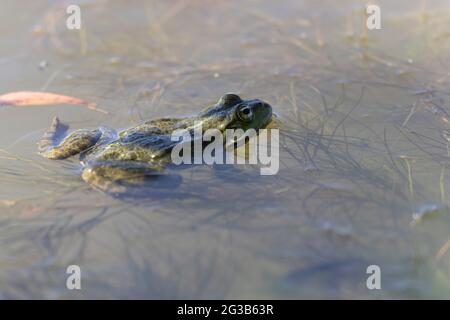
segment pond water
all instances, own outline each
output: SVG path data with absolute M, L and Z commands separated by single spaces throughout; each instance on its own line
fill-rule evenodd
M 127 1 L 88 0 L 82 1 L 30 1 L 25 9 L 17 1 L 2 1 L 0 36 L 0 93 L 19 91 L 46 91 L 74 96 L 95 102 L 109 113 L 104 114 L 78 106 L 0 107 L 0 298 L 54 298 L 61 299 L 100 298 L 255 298 L 450 298 L 450 195 L 450 160 L 447 141 L 450 128 L 450 7 L 448 1 L 375 1 L 381 7 L 382 29 L 367 31 L 365 1 L 266 1 Z M 246 98 L 259 98 L 273 105 L 280 131 L 280 171 L 274 176 L 260 176 L 258 168 L 246 166 L 193 166 L 180 172 L 178 182 L 152 186 L 144 198 L 117 198 L 93 189 L 81 180 L 79 160 L 52 161 L 39 157 L 36 144 L 55 115 L 73 128 L 94 128 L 103 125 L 124 129 L 145 119 L 191 115 L 214 103 L 224 92 L 237 92 Z M 81 6 L 82 30 L 67 30 L 65 9 L 70 3 Z M 82 270 L 82 290 L 66 290 L 66 267 L 77 264 Z M 367 290 L 367 266 L 380 266 L 382 290 Z

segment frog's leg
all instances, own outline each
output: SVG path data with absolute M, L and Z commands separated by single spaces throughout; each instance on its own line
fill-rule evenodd
M 38 143 L 39 153 L 43 156 L 50 159 L 64 159 L 77 154 L 95 145 L 102 135 L 102 133 L 100 129 L 93 130 L 79 129 L 67 136 L 67 132 L 68 126 L 61 123 L 57 117 L 55 117 L 49 129 Z
M 82 173 L 82 179 L 93 187 L 101 190 L 105 192 L 116 193 L 124 193 L 129 187 L 143 185 L 149 177 L 159 175 L 163 169 L 163 167 L 159 165 L 146 162 L 110 160 L 93 160 L 87 164 Z

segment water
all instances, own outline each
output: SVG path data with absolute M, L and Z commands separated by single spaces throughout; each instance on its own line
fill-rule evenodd
M 82 11 L 82 32 L 65 29 L 65 1 L 32 1 L 25 11 L 16 1 L 1 2 L 0 91 L 5 92 L 33 90 L 67 94 L 92 101 L 110 112 L 106 115 L 78 106 L 2 107 L 0 114 L 0 298 L 446 298 L 450 298 L 449 214 L 449 161 L 446 136 L 449 99 L 450 6 L 444 1 L 379 1 L 382 12 L 382 30 L 365 31 L 364 1 L 299 1 L 232 1 L 210 4 L 200 1 L 86 1 L 78 1 Z M 270 102 L 279 118 L 281 131 L 280 172 L 274 176 L 259 176 L 259 168 L 195 166 L 177 173 L 176 180 L 150 188 L 145 198 L 118 199 L 93 190 L 80 179 L 78 160 L 52 161 L 38 157 L 36 143 L 56 114 L 73 128 L 92 128 L 105 125 L 123 129 L 145 119 L 193 115 L 229 91 Z M 75 263 L 82 269 L 82 290 L 66 290 L 66 267 Z M 366 289 L 366 267 L 379 264 L 382 274 L 382 290 Z

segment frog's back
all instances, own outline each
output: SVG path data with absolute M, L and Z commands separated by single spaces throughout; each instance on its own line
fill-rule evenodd
M 131 161 L 139 161 L 148 162 L 161 161 L 169 152 L 175 143 L 171 139 L 171 135 L 173 131 L 180 127 L 180 125 L 186 118 L 165 118 L 147 121 L 139 125 L 132 127 L 121 132 L 112 139 L 107 138 L 103 141 L 99 141 L 94 147 L 82 154 L 82 161 L 85 163 L 91 160 L 108 160 Z

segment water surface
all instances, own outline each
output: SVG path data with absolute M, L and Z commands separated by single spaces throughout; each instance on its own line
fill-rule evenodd
M 365 1 L 296 1 L 227 1 L 210 3 L 203 1 L 99 1 L 76 1 L 82 9 L 82 31 L 65 29 L 67 1 L 32 1 L 24 8 L 16 1 L 2 1 L 0 36 L 1 92 L 32 90 L 68 94 L 97 103 L 110 114 L 99 113 L 79 106 L 2 107 L 0 115 L 0 298 L 381 298 L 450 298 L 449 214 L 449 156 L 447 139 L 450 85 L 449 61 L 450 45 L 450 8 L 446 1 L 378 1 L 382 11 L 382 30 L 365 30 Z M 276 176 L 259 176 L 259 169 L 251 166 L 224 167 L 194 166 L 176 173 L 179 178 L 149 189 L 146 198 L 118 199 L 92 189 L 81 180 L 78 160 L 50 161 L 37 156 L 36 143 L 56 114 L 72 128 L 91 128 L 106 125 L 121 129 L 151 118 L 191 115 L 216 101 L 223 93 L 231 91 L 270 102 L 278 116 L 281 133 L 280 170 Z M 82 291 L 68 291 L 65 286 L 67 265 L 78 264 L 82 270 Z M 382 267 L 382 290 L 366 289 L 366 267 L 374 263 Z

